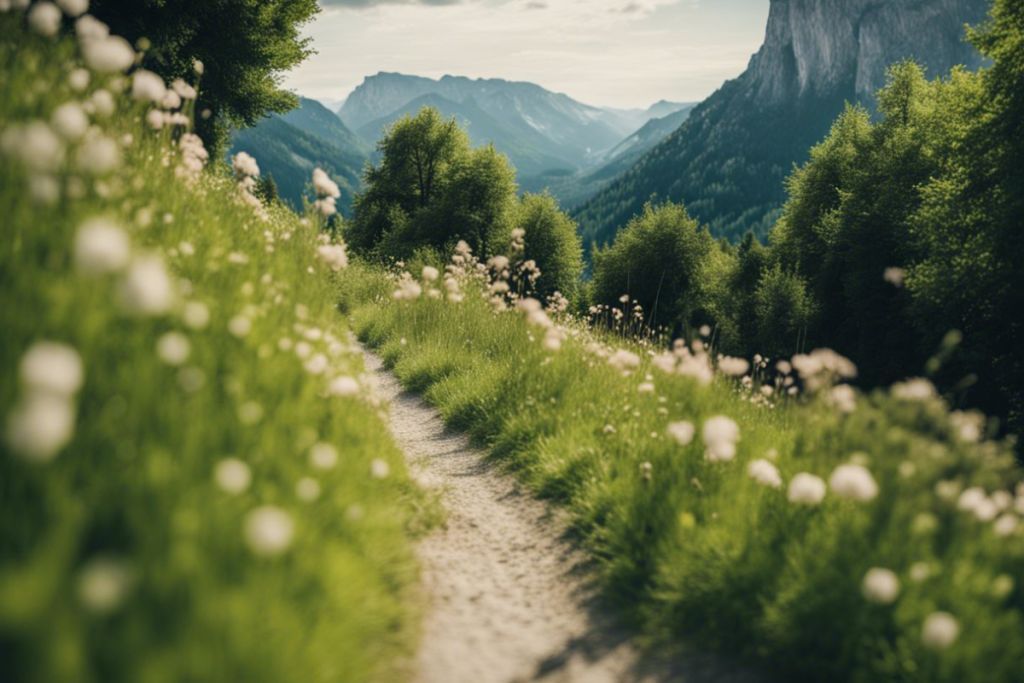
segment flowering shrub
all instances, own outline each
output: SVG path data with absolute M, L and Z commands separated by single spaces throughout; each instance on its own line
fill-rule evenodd
M 394 666 L 411 641 L 411 612 L 403 591 L 416 578 L 406 530 L 413 521 L 410 488 L 349 332 L 335 314 L 338 273 L 348 266 L 344 244 L 318 237 L 319 217 L 301 219 L 277 206 L 263 206 L 250 190 L 259 168 L 250 157 L 236 156 L 233 170 L 207 167 L 208 154 L 190 128 L 196 83 L 163 83 L 157 75 L 135 68 L 136 51 L 88 14 L 85 0 L 0 3 L 0 206 L 3 210 L 0 245 L 0 363 L 5 378 L 0 391 L 0 679 L 24 681 L 250 681 L 393 680 Z
M 540 492 L 568 507 L 583 543 L 591 552 L 606 590 L 658 643 L 695 639 L 737 657 L 755 659 L 785 680 L 967 682 L 1017 682 L 1024 651 L 1024 487 L 1009 444 L 989 440 L 990 428 L 980 414 L 952 412 L 929 381 L 917 378 L 867 395 L 844 383 L 858 373 L 851 361 L 825 348 L 787 359 L 717 357 L 707 342 L 708 330 L 665 351 L 647 338 L 633 342 L 607 332 L 602 319 L 594 329 L 499 285 L 510 280 L 510 259 L 494 257 L 480 271 L 464 248 L 451 268 L 459 298 L 427 296 L 430 280 L 407 273 L 399 280 L 362 268 L 344 272 L 345 291 L 364 293 L 362 301 L 346 296 L 360 335 L 377 348 L 405 385 L 425 392 L 452 425 L 468 430 Z

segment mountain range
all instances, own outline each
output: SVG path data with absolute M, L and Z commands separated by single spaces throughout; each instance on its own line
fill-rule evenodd
M 368 141 L 376 141 L 390 124 L 424 106 L 434 106 L 446 116 L 454 116 L 465 127 L 474 145 L 493 143 L 497 149 L 508 156 L 518 171 L 520 184 L 526 189 L 535 190 L 605 162 L 610 151 L 651 120 L 673 114 L 687 105 L 663 100 L 646 109 L 619 109 L 595 107 L 577 101 L 566 95 L 549 91 L 535 84 L 497 79 L 472 79 L 450 75 L 437 79 L 383 72 L 366 78 L 348 97 L 338 113 L 347 126 Z
M 683 201 L 692 215 L 710 226 L 714 234 L 736 240 L 749 230 L 763 238 L 775 220 L 785 196 L 784 181 L 795 165 L 807 160 L 810 147 L 822 139 L 847 102 L 861 103 L 871 109 L 873 93 L 884 84 L 887 67 L 899 61 L 914 58 L 933 76 L 943 74 L 956 65 L 978 68 L 982 57 L 965 41 L 965 25 L 983 22 L 989 6 L 988 0 L 771 0 L 765 42 L 742 75 L 727 83 L 692 111 L 685 123 L 639 158 L 634 164 L 574 212 L 586 243 L 605 244 L 650 199 Z

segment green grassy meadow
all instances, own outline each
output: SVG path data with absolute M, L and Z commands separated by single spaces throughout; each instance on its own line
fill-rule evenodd
M 390 439 L 350 331 L 337 313 L 338 278 L 318 253 L 321 220 L 275 207 L 254 209 L 222 166 L 194 173 L 186 168 L 185 127 L 171 125 L 154 132 L 124 75 L 83 68 L 74 40 L 32 35 L 16 11 L 0 18 L 0 90 L 24 96 L 0 98 L 4 150 L 0 158 L 0 204 L 4 209 L 0 247 L 0 364 L 3 368 L 0 402 L 4 437 L 0 447 L 0 679 L 45 683 L 101 681 L 381 681 L 399 678 L 417 633 L 416 566 L 409 541 L 432 517 L 431 508 L 406 478 L 402 457 Z

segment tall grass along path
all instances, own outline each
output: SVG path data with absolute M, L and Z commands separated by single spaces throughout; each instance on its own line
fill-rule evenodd
M 448 517 L 444 528 L 425 538 L 417 548 L 423 571 L 422 584 L 428 601 L 414 678 L 418 683 L 508 683 L 513 681 L 648 682 L 683 680 L 695 682 L 753 683 L 759 679 L 749 673 L 700 655 L 670 664 L 645 658 L 598 602 L 583 556 L 567 539 L 565 522 L 544 503 L 521 491 L 514 478 L 496 470 L 465 436 L 446 428 L 439 413 L 416 395 L 405 391 L 376 355 L 365 352 L 365 367 L 377 377 L 381 396 L 390 402 L 390 429 L 406 456 L 414 477 L 424 488 L 440 491 Z

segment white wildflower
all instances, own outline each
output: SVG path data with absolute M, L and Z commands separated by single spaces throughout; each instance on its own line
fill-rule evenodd
M 883 277 L 886 282 L 898 288 L 902 287 L 905 281 L 906 273 L 904 269 L 897 267 L 889 267 L 884 270 Z
M 252 326 L 252 321 L 245 315 L 240 314 L 233 317 L 229 320 L 228 327 L 229 332 L 235 337 L 242 338 L 246 336 L 251 332 Z
M 1007 537 L 1012 535 L 1018 527 L 1019 521 L 1013 513 L 1006 513 L 999 517 L 993 525 L 993 530 L 996 535 L 1002 537 Z
M 849 385 L 843 383 L 832 388 L 828 395 L 829 403 L 839 411 L 843 413 L 853 413 L 856 409 L 856 391 Z
M 28 460 L 43 463 L 51 461 L 70 441 L 74 432 L 75 410 L 69 398 L 45 393 L 33 393 L 18 403 L 7 417 L 6 434 L 6 441 L 11 450 Z
M 614 368 L 624 373 L 633 371 L 639 368 L 641 361 L 640 357 L 636 354 L 624 349 L 618 349 L 608 357 L 608 364 Z
M 80 41 L 100 40 L 106 38 L 110 35 L 110 29 L 106 24 L 91 15 L 84 15 L 77 19 L 75 23 L 75 31 Z
M 734 377 L 740 377 L 744 375 L 748 372 L 750 365 L 748 361 L 742 358 L 724 356 L 719 358 L 718 365 L 720 372 L 726 375 Z
M 335 199 L 341 196 L 340 190 L 337 184 L 320 168 L 315 168 L 313 172 L 312 179 L 314 190 L 319 198 L 330 198 Z
M 430 266 L 424 266 L 422 270 L 422 279 L 427 282 L 432 282 L 437 280 L 439 276 L 439 272 L 437 268 Z
M 957 506 L 959 510 L 967 512 L 973 512 L 987 501 L 987 495 L 983 488 L 977 487 L 970 487 L 961 493 L 957 501 Z
M 92 218 L 81 224 L 76 232 L 74 246 L 74 262 L 78 272 L 92 276 L 121 271 L 128 265 L 131 254 L 131 246 L 128 234 L 120 225 L 106 218 Z
M 33 344 L 22 356 L 19 366 L 19 376 L 23 387 L 31 393 L 49 395 L 61 398 L 67 398 L 78 392 L 83 383 L 84 373 L 81 357 L 75 349 L 63 343 L 41 341 Z
M 339 376 L 331 381 L 328 390 L 330 395 L 338 397 L 350 397 L 358 395 L 360 391 L 359 383 L 353 378 L 349 376 Z
M 29 11 L 27 17 L 29 27 L 35 32 L 43 36 L 52 37 L 56 35 L 60 29 L 62 17 L 61 11 L 57 6 L 50 2 L 43 1 L 35 3 Z
M 110 117 L 116 109 L 116 104 L 113 96 L 107 89 L 101 89 L 94 92 L 91 97 L 87 106 L 91 107 L 91 112 L 102 118 Z
M 911 580 L 917 583 L 921 583 L 927 580 L 932 576 L 933 570 L 931 565 L 927 562 L 916 562 L 910 567 L 909 574 Z
M 854 464 L 843 464 L 834 470 L 829 480 L 829 487 L 837 497 L 860 502 L 866 502 L 874 499 L 878 494 L 878 486 L 868 469 L 862 465 Z
M 183 334 L 179 332 L 167 332 L 158 339 L 156 348 L 157 354 L 161 361 L 170 366 L 179 366 L 185 363 L 190 355 L 191 345 L 187 337 Z
M 31 175 L 28 180 L 28 193 L 33 202 L 44 205 L 52 205 L 60 198 L 60 184 L 52 175 Z
M 81 41 L 82 56 L 87 66 L 92 70 L 104 73 L 124 72 L 134 63 L 136 56 L 129 42 L 121 36 L 108 36 L 101 38 L 91 38 Z
M 820 505 L 825 496 L 827 488 L 825 483 L 821 478 L 809 473 L 799 473 L 791 479 L 788 490 L 788 499 L 791 503 L 810 506 Z
M 337 449 L 333 445 L 323 442 L 318 442 L 311 447 L 309 454 L 309 458 L 311 466 L 319 470 L 329 470 L 334 468 L 338 464 L 339 456 Z
M 78 17 L 88 11 L 89 5 L 89 0 L 56 0 L 57 5 L 64 11 L 64 13 L 73 18 Z
M 984 432 L 985 421 L 985 417 L 982 413 L 974 411 L 953 411 L 949 416 L 951 424 L 960 440 L 970 443 L 976 443 L 981 440 Z
M 177 78 L 171 83 L 171 87 L 178 96 L 183 100 L 195 100 L 198 95 L 196 89 L 181 78 Z
M 321 494 L 321 486 L 315 479 L 308 477 L 304 477 L 297 482 L 295 488 L 296 496 L 304 502 L 312 502 L 318 499 Z
M 279 555 L 288 549 L 292 542 L 294 534 L 294 524 L 289 514 L 280 508 L 272 506 L 262 506 L 249 512 L 245 521 L 245 538 L 252 552 L 259 556 L 270 557 Z
M 748 476 L 749 476 L 762 486 L 778 489 L 782 487 L 782 479 L 778 469 L 774 464 L 764 459 L 757 459 L 749 463 L 747 469 Z
M 740 438 L 739 426 L 730 418 L 723 416 L 715 416 L 705 421 L 702 430 L 702 436 L 706 447 L 705 456 L 710 462 L 718 462 L 729 461 L 735 458 L 736 452 L 736 444 Z
M 87 138 L 80 146 L 75 156 L 75 162 L 78 170 L 91 175 L 105 175 L 119 167 L 121 163 L 121 149 L 116 141 L 104 135 L 94 135 Z
M 898 598 L 900 591 L 900 582 L 895 573 L 888 569 L 875 567 L 868 570 L 863 578 L 861 586 L 862 593 L 866 600 L 875 604 L 885 605 L 892 604 Z
M 371 463 L 371 474 L 374 479 L 383 479 L 388 477 L 390 473 L 390 467 L 386 461 L 378 458 L 373 460 Z
M 260 174 L 260 170 L 255 158 L 243 151 L 239 151 L 232 159 L 232 165 L 236 175 L 246 177 L 258 177 Z
M 894 384 L 891 388 L 891 392 L 892 396 L 900 400 L 909 401 L 926 401 L 937 397 L 937 392 L 934 386 L 929 380 L 922 378 L 915 378 Z
M 238 495 L 246 491 L 251 484 L 252 476 L 249 466 L 241 460 L 236 458 L 226 458 L 217 464 L 214 473 L 214 479 L 218 487 L 223 491 L 232 495 Z
M 97 558 L 88 562 L 77 577 L 77 593 L 79 601 L 88 611 L 100 615 L 110 614 L 123 604 L 131 589 L 133 581 L 133 574 L 130 568 L 122 561 L 109 558 Z
M 57 107 L 51 116 L 51 123 L 55 131 L 67 141 L 78 141 L 83 137 L 88 129 L 89 121 L 81 105 L 75 102 L 67 102 Z
M 182 103 L 182 99 L 174 89 L 166 89 L 159 103 L 162 108 L 169 111 L 180 108 Z
M 139 315 L 154 316 L 163 315 L 171 309 L 174 301 L 174 287 L 162 259 L 155 255 L 146 255 L 135 258 L 130 264 L 121 283 L 119 294 L 122 308 L 128 312 Z
M 677 421 L 669 424 L 666 430 L 669 436 L 677 442 L 681 446 L 687 446 L 692 442 L 695 435 L 695 427 L 691 422 L 685 421 Z
M 69 85 L 74 92 L 82 92 L 87 89 L 91 78 L 91 76 L 88 70 L 81 68 L 73 70 L 69 75 L 68 80 Z
M 960 626 L 955 617 L 948 612 L 933 612 L 925 619 L 922 629 L 922 642 L 925 647 L 932 650 L 943 650 L 953 645 L 959 636 Z
M 189 302 L 184 306 L 182 318 L 186 326 L 194 330 L 201 330 L 206 328 L 209 323 L 210 315 L 208 307 L 202 302 Z
M 49 125 L 40 121 L 34 121 L 23 127 L 11 127 L 3 132 L 2 142 L 4 151 L 17 157 L 30 170 L 38 172 L 52 172 L 58 169 L 64 158 L 65 150 L 62 141 Z
M 140 69 L 133 73 L 132 78 L 132 96 L 135 100 L 153 103 L 157 103 L 162 100 L 166 92 L 166 86 L 164 80 L 157 74 L 148 70 Z
M 348 259 L 346 247 L 342 242 L 338 244 L 333 244 L 321 245 L 317 247 L 318 257 L 336 273 L 348 266 Z

